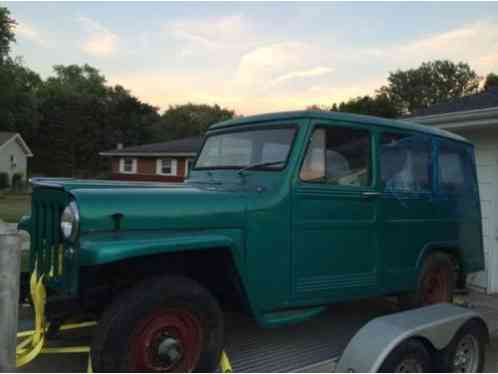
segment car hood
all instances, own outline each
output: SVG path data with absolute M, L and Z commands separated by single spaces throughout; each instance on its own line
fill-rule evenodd
M 195 186 L 185 185 L 146 187 L 113 188 L 109 186 L 105 188 L 77 188 L 70 191 L 77 203 L 80 215 L 80 230 L 82 234 L 98 231 L 123 230 L 182 230 L 211 229 L 233 227 L 241 227 L 245 224 L 246 194 L 243 190 L 219 186 Z

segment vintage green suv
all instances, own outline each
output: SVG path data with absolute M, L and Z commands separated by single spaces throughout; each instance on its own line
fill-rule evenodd
M 47 318 L 55 324 L 80 315 L 95 315 L 98 321 L 91 353 L 95 371 L 215 371 L 223 346 L 225 312 L 236 310 L 250 314 L 261 326 L 274 326 L 301 321 L 323 311 L 328 304 L 381 295 L 399 295 L 403 302 L 412 306 L 451 301 L 454 288 L 464 286 L 466 274 L 483 270 L 484 265 L 480 207 L 473 146 L 463 138 L 444 131 L 406 122 L 329 112 L 303 111 L 244 117 L 210 126 L 200 153 L 185 184 L 172 185 L 53 179 L 34 180 L 31 216 L 20 221 L 19 228 L 28 231 L 31 237 L 30 264 L 44 274 L 48 291 Z

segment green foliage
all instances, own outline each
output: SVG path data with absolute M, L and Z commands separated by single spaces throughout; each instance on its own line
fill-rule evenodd
M 16 23 L 10 16 L 10 13 L 8 9 L 4 7 L 0 7 L 0 65 L 6 59 L 9 53 L 10 49 L 10 43 L 15 41 L 15 36 L 13 30 Z
M 209 105 L 188 103 L 183 105 L 170 106 L 163 114 L 159 122 L 154 126 L 155 130 L 155 139 L 161 141 L 199 135 L 203 135 L 207 128 L 211 125 L 217 122 L 227 120 L 233 118 L 235 114 L 234 111 L 222 108 L 218 105 L 211 106 Z
M 386 94 L 378 94 L 372 97 L 368 95 L 351 99 L 345 102 L 338 104 L 333 104 L 330 110 L 334 111 L 377 116 L 387 118 L 397 118 L 400 114 L 396 107 Z
M 491 73 L 487 75 L 486 80 L 484 84 L 484 90 L 488 90 L 492 88 L 498 88 L 498 74 L 492 73 Z
M 434 104 L 471 94 L 477 91 L 479 84 L 479 78 L 476 72 L 470 68 L 468 64 L 462 62 L 456 63 L 446 60 L 437 60 L 423 63 L 418 68 L 405 70 L 405 71 L 400 70 L 390 73 L 388 79 L 388 85 L 380 88 L 379 93 L 386 95 L 398 109 L 402 113 L 412 113 L 417 109 L 426 108 Z
M 67 66 L 54 66 L 55 75 L 48 78 L 39 92 L 40 125 L 36 135 L 36 140 L 30 143 L 36 156 L 32 163 L 33 171 L 55 176 L 93 177 L 107 168 L 110 161 L 99 156 L 99 152 L 114 148 L 116 144 L 121 142 L 129 145 L 142 144 L 152 140 L 151 125 L 159 120 L 157 109 L 140 101 L 120 86 L 112 87 L 106 85 L 105 77 L 96 69 L 88 65 L 80 66 L 73 65 Z
M 5 172 L 0 172 L 0 190 L 8 188 L 10 186 L 9 181 L 9 177 L 7 173 Z
M 466 63 L 456 63 L 446 60 L 438 60 L 422 63 L 418 68 L 391 72 L 388 77 L 388 84 L 382 87 L 372 96 L 365 96 L 354 98 L 338 104 L 334 103 L 331 108 L 332 111 L 349 112 L 359 114 L 374 115 L 389 118 L 395 118 L 405 114 L 413 113 L 417 109 L 426 108 L 436 103 L 445 101 L 471 94 L 477 92 L 479 85 L 479 78 L 476 72 Z M 490 82 L 494 82 L 493 77 Z

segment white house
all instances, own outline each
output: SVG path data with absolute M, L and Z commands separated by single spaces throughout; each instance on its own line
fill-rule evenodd
M 498 293 L 498 86 L 481 93 L 465 97 L 449 102 L 438 104 L 426 109 L 418 111 L 410 120 L 423 124 L 436 127 L 457 133 L 467 138 L 475 145 L 478 179 L 480 190 L 484 243 L 486 262 L 486 271 L 473 276 L 468 279 L 470 285 L 480 288 L 489 293 Z
M 7 132 L 0 132 L 0 173 L 7 173 L 9 180 L 9 184 L 11 184 L 13 175 L 19 173 L 23 175 L 23 179 L 25 179 L 27 175 L 27 170 L 28 158 L 33 156 L 31 151 L 19 133 Z

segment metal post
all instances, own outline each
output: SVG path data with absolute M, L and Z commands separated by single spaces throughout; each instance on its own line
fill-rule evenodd
M 21 254 L 20 239 L 16 229 L 8 229 L 7 225 L 0 220 L 0 372 L 11 372 L 15 370 L 16 350 L 16 338 L 18 322 L 19 293 L 20 273 L 20 262 Z

